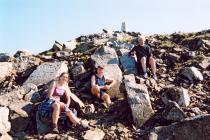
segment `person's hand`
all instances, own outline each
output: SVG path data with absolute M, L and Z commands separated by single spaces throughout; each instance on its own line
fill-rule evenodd
M 104 88 L 106 90 L 107 90 L 111 87 L 109 85 L 105 85 Z

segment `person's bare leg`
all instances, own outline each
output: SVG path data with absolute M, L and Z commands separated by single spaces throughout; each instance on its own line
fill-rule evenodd
M 111 100 L 109 95 L 106 93 L 101 96 L 103 97 L 101 97 L 104 102 L 108 105 L 109 105 L 111 104 Z
M 149 62 L 150 63 L 153 75 L 157 74 L 156 73 L 156 60 L 152 57 L 150 57 Z
M 146 73 L 146 57 L 142 57 L 141 60 L 141 65 L 144 73 Z
M 66 114 L 68 116 L 70 120 L 74 125 L 79 124 L 80 120 L 80 119 L 75 116 L 71 110 L 69 111 L 67 111 Z
M 60 104 L 55 102 L 52 106 L 53 108 L 52 119 L 53 125 L 56 125 L 57 127 L 58 118 L 59 120 L 60 108 Z

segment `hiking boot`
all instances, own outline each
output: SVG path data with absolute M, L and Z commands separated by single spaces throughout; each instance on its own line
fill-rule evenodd
M 157 80 L 157 75 L 155 73 L 153 76 L 154 81 L 155 80 Z
M 58 127 L 54 127 L 51 131 L 53 133 L 58 134 L 59 132 Z
M 146 71 L 143 75 L 143 76 L 146 80 L 148 77 L 148 75 Z

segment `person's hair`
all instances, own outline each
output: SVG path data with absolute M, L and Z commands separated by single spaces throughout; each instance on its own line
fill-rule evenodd
M 145 40 L 146 40 L 145 36 L 143 35 L 142 35 L 138 37 L 138 43 L 141 38 Z
M 68 82 L 70 80 L 69 73 L 65 72 L 62 72 L 58 78 L 59 81 L 61 77 L 66 74 L 68 75 Z

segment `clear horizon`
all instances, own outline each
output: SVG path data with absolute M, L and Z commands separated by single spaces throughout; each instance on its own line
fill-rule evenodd
M 31 1 L 17 0 L 10 1 L 6 0 L 0 0 L 0 53 L 6 53 L 13 54 L 19 50 L 27 50 L 35 54 L 52 48 L 55 40 L 62 42 L 74 39 L 80 36 L 95 33 L 101 33 L 103 28 L 107 28 L 115 31 L 120 30 L 123 20 L 127 23 L 129 31 L 139 32 L 146 35 L 159 34 L 171 34 L 175 32 L 196 32 L 208 29 L 210 29 L 210 20 L 209 16 L 210 10 L 210 1 L 206 0 L 185 0 L 183 1 L 179 0 L 173 1 L 161 0 L 157 1 L 149 0 L 136 0 L 130 1 L 126 0 L 122 1 L 118 0 L 100 0 L 102 1 L 92 0 L 87 1 L 81 0 L 74 1 L 64 0 L 60 1 L 56 0 L 29 0 Z

